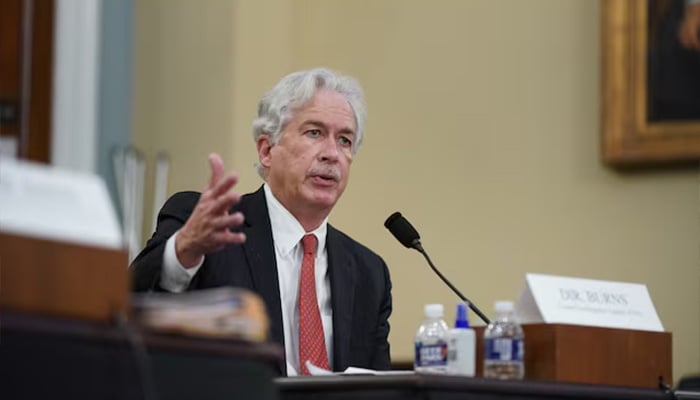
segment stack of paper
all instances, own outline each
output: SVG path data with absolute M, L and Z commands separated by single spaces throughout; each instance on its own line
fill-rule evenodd
M 133 302 L 135 315 L 141 325 L 149 329 L 168 332 L 196 335 L 235 338 L 253 341 L 264 341 L 267 337 L 269 323 L 264 304 L 259 296 L 247 290 L 227 287 L 195 291 L 180 294 L 160 293 L 150 293 L 142 295 L 135 295 Z

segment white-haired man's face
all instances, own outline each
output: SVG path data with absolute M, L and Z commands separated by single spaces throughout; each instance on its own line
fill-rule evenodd
M 275 197 L 300 221 L 305 216 L 321 214 L 325 218 L 342 194 L 348 182 L 355 134 L 357 129 L 353 111 L 345 98 L 340 94 L 332 90 L 322 89 L 309 101 L 296 111 L 292 119 L 287 122 L 276 144 L 272 144 L 268 136 L 264 135 L 257 141 L 260 163 L 265 169 L 265 178 Z

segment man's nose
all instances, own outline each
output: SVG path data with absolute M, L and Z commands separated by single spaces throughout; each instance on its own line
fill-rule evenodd
M 319 159 L 326 161 L 337 161 L 339 155 L 338 142 L 336 138 L 330 135 L 323 140 L 323 141 L 321 150 L 319 154 Z

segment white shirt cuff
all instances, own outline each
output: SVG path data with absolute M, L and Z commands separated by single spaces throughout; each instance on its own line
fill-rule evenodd
M 166 243 L 163 256 L 163 266 L 161 276 L 160 285 L 162 288 L 175 293 L 180 293 L 185 291 L 189 285 L 192 279 L 204 262 L 203 256 L 198 264 L 191 268 L 185 268 L 179 261 L 176 254 L 175 243 L 178 231 L 169 238 Z

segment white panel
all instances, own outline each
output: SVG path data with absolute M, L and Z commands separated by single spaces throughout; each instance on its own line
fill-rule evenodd
M 76 170 L 95 172 L 97 167 L 96 153 L 97 149 L 98 87 L 98 70 L 100 30 L 100 0 L 58 0 L 56 6 L 54 90 L 52 133 L 51 160 L 54 165 Z

